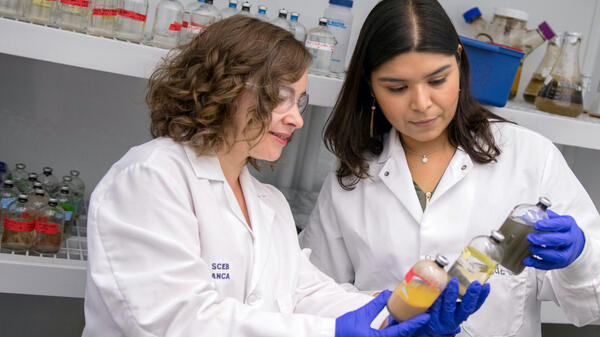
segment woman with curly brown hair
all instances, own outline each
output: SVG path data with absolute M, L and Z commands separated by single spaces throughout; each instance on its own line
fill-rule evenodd
M 370 296 L 347 292 L 313 266 L 298 245 L 292 214 L 283 195 L 271 186 L 260 183 L 249 174 L 245 164 L 257 160 L 276 161 L 295 130 L 303 125 L 301 114 L 307 104 L 306 84 L 310 55 L 292 34 L 280 28 L 253 18 L 235 16 L 212 25 L 160 67 L 150 78 L 147 99 L 151 112 L 153 140 L 133 148 L 111 168 L 93 192 L 88 215 L 88 273 L 85 304 L 86 324 L 83 336 L 178 336 L 278 336 L 409 336 L 429 319 L 426 314 L 405 323 L 380 330 L 370 328 L 370 324 L 385 305 L 389 291 L 374 299 Z

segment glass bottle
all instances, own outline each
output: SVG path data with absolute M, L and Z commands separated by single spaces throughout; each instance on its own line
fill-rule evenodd
M 40 188 L 36 188 L 34 193 L 28 196 L 28 200 L 27 205 L 29 209 L 31 209 L 34 214 L 34 217 L 36 217 L 38 212 L 44 207 L 47 205 L 49 199 L 47 195 L 40 185 Z
M 71 170 L 70 172 L 71 182 L 73 187 L 73 191 L 72 191 L 75 196 L 82 199 L 85 193 L 85 184 L 81 178 L 80 177 L 80 172 L 77 170 Z
M 284 9 L 280 9 L 278 17 L 274 18 L 269 22 L 284 29 L 288 31 L 293 34 L 295 34 L 295 30 L 291 23 L 287 20 L 288 11 Z
M 252 17 L 254 16 L 251 13 L 251 4 L 247 1 L 243 3 L 241 7 L 241 11 L 238 13 L 241 15 Z
M 427 259 L 422 260 L 416 263 L 405 276 L 403 281 L 398 285 L 388 300 L 387 305 L 387 309 L 396 321 L 400 322 L 405 321 L 425 312 L 434 302 L 443 290 L 448 282 L 449 278 L 444 268 L 448 263 L 448 260 L 443 256 L 437 255 L 435 261 Z
M 448 272 L 448 278 L 456 277 L 459 282 L 459 298 L 462 298 L 466 292 L 467 287 L 474 281 L 478 281 L 483 285 L 495 271 L 497 265 L 502 259 L 504 254 L 504 250 L 500 244 L 504 239 L 504 235 L 499 232 L 494 230 L 490 236 L 483 235 L 474 237 L 469 244 L 465 247 L 457 260 Z
M 317 27 L 313 28 L 308 31 L 305 46 L 311 54 L 313 58 L 312 62 L 309 68 L 309 72 L 320 75 L 325 75 L 329 73 L 329 69 L 334 48 L 337 43 L 335 37 L 331 34 L 327 28 L 327 18 L 321 18 Z
M 58 205 L 65 211 L 64 232 L 64 238 L 68 237 L 71 233 L 75 222 L 74 214 L 75 208 L 73 201 L 70 194 L 70 190 L 68 186 L 62 186 L 60 191 L 56 199 L 57 199 Z
M 4 179 L 8 179 L 7 170 L 8 170 L 6 164 L 6 163 L 0 161 L 0 182 L 1 184 Z
M 33 231 L 35 227 L 33 213 L 26 205 L 28 199 L 27 195 L 21 194 L 10 206 L 4 217 L 4 230 L 2 234 L 1 247 L 15 252 L 23 252 L 27 250 L 31 247 L 34 233 Z
M 25 2 L 24 14 L 25 18 L 30 21 L 35 23 L 42 24 L 50 24 L 52 20 L 52 15 L 55 11 L 55 9 L 57 2 L 56 0 L 29 0 Z
M 299 23 L 299 13 L 295 12 L 291 12 L 290 15 L 290 20 L 294 29 L 294 35 L 297 40 L 303 43 L 305 42 L 306 38 L 306 29 L 303 25 Z
M 535 29 L 530 30 L 526 31 L 522 42 L 523 50 L 527 56 L 537 48 L 543 44 L 546 40 L 550 40 L 556 35 L 550 26 L 544 21 Z
M 145 24 L 146 24 L 148 8 L 148 0 L 121 0 L 121 7 L 119 8 L 115 26 L 114 36 L 118 39 L 140 43 L 144 38 Z
M 562 43 L 562 33 L 552 38 L 548 43 L 546 52 L 542 60 L 536 69 L 529 83 L 524 91 L 523 96 L 525 100 L 530 103 L 534 103 L 539 91 L 542 87 L 546 78 L 550 73 L 559 56 Z
M 213 4 L 213 0 L 206 0 L 206 2 L 199 3 L 200 5 L 195 8 L 191 13 L 190 20 L 190 24 L 185 32 L 186 38 L 186 42 L 190 41 L 197 35 L 202 32 L 206 30 L 208 26 L 209 26 L 217 21 L 220 15 L 218 10 Z
M 57 199 L 51 198 L 46 205 L 39 212 L 39 214 L 35 221 L 35 237 L 32 244 L 32 250 L 37 253 L 42 254 L 56 254 L 60 249 L 64 228 L 65 216 L 65 212 L 60 206 L 59 208 Z
M 42 174 L 38 176 L 38 180 L 42 183 L 44 189 L 49 195 L 50 196 L 54 196 L 58 191 L 59 186 L 58 181 L 58 179 L 53 174 L 53 169 L 50 167 L 44 167 L 43 170 Z
M 536 231 L 533 225 L 539 220 L 548 219 L 547 210 L 551 205 L 551 201 L 544 197 L 541 197 L 536 205 L 530 204 L 520 204 L 513 209 L 499 230 L 504 235 L 505 239 L 501 245 L 505 253 L 503 258 L 500 264 L 516 275 L 520 274 L 524 270 L 525 266 L 522 262 L 524 258 L 530 255 L 529 247 L 529 243 L 526 239 L 527 235 Z
M 188 35 L 186 33 L 189 27 L 191 20 L 191 12 L 197 8 L 200 4 L 204 3 L 205 0 L 196 0 L 198 1 L 194 2 L 188 4 L 184 6 L 184 12 L 182 22 L 182 31 L 184 35 Z M 183 41 L 184 37 L 182 37 Z
M 82 32 L 86 32 L 88 21 L 89 0 L 59 0 L 56 9 L 55 22 L 58 26 L 64 29 Z
M 579 64 L 579 52 L 581 41 L 581 33 L 567 32 L 564 35 L 560 54 L 549 75 L 546 79 L 535 100 L 536 107 L 540 110 L 565 116 L 576 117 L 583 111 L 582 81 Z
M 267 6 L 261 5 L 259 5 L 258 8 L 257 16 L 256 17 L 262 21 L 267 22 L 271 21 L 270 20 L 267 15 L 267 10 L 268 10 Z
M 4 180 L 2 188 L 0 188 L 0 236 L 3 229 L 4 217 L 9 208 L 10 204 L 15 201 L 20 193 L 13 184 L 12 180 Z
M 223 9 L 221 12 L 221 17 L 224 19 L 239 14 L 239 10 L 237 8 L 237 0 L 230 0 L 229 3 L 228 7 Z
M 163 0 L 157 5 L 155 18 L 152 30 L 151 45 L 162 48 L 169 49 L 176 47 L 180 40 L 183 17 L 183 6 L 176 0 Z
M 478 40 L 485 42 L 491 42 L 491 38 L 487 31 L 488 29 L 488 22 L 483 19 L 481 11 L 478 7 L 474 7 L 462 14 L 466 23 L 470 25 L 472 32 L 472 36 Z
M 16 164 L 16 168 L 14 171 L 10 172 L 10 178 L 19 191 L 23 191 L 26 190 L 28 183 L 28 173 L 25 169 L 26 165 L 22 163 L 18 163 Z
M 21 190 L 20 192 L 27 195 L 30 195 L 34 193 L 34 183 L 38 182 L 37 177 L 38 179 L 38 175 L 35 173 L 29 173 L 28 176 L 27 184 L 24 186 L 24 190 Z
M 0 16 L 4 16 L 12 18 L 21 18 L 23 15 L 23 0 L 0 0 Z
M 115 25 L 119 8 L 119 0 L 91 0 L 90 8 L 91 14 L 90 24 L 88 28 L 88 33 L 94 35 L 105 37 L 113 37 L 114 33 Z

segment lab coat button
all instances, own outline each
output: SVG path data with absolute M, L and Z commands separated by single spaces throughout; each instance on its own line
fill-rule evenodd
M 247 304 L 252 305 L 250 306 L 255 305 L 259 302 L 261 298 L 260 296 L 253 293 L 249 295 L 247 299 Z
M 463 165 L 461 168 L 462 171 L 463 169 L 463 171 L 467 169 L 467 165 Z
M 385 177 L 389 176 L 389 171 L 385 171 L 384 174 L 384 176 L 387 176 Z

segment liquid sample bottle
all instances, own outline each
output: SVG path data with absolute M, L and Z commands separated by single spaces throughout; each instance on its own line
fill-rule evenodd
M 38 176 L 36 173 L 29 173 L 26 185 L 24 186 L 24 190 L 21 191 L 21 193 L 28 195 L 32 195 L 34 192 L 34 184 L 39 181 L 37 180 Z
M 444 268 L 449 262 L 444 256 L 438 255 L 435 260 L 424 259 L 416 263 L 406 275 L 404 279 L 396 288 L 390 297 L 387 303 L 387 309 L 397 322 L 405 321 L 425 312 L 433 303 L 444 289 L 449 279 Z
M 144 39 L 145 24 L 147 19 L 148 5 L 148 0 L 122 0 L 122 8 L 119 8 L 115 26 L 115 31 L 114 36 L 119 39 L 139 43 Z
M 63 186 L 60 191 L 56 199 L 57 199 L 58 204 L 65 212 L 64 230 L 64 234 L 65 238 L 69 236 L 72 232 L 73 227 L 75 222 L 74 211 L 75 211 L 75 207 L 71 198 L 70 191 L 69 187 Z
M 90 24 L 88 28 L 88 33 L 93 35 L 105 37 L 113 37 L 119 6 L 119 0 L 92 0 L 90 6 L 91 15 Z
M 0 236 L 3 229 L 4 217 L 8 210 L 11 203 L 15 201 L 20 193 L 13 184 L 12 180 L 4 180 L 3 185 L 0 189 Z
M 47 206 L 43 207 L 39 212 L 38 216 L 35 221 L 35 230 L 36 234 L 32 246 L 33 251 L 40 254 L 56 254 L 60 249 L 63 231 L 64 230 L 65 212 L 58 204 L 57 199 L 50 198 L 48 202 Z
M 48 194 L 50 196 L 54 196 L 58 191 L 59 186 L 58 181 L 58 179 L 53 174 L 53 169 L 50 167 L 44 167 L 43 170 L 42 174 L 38 176 L 38 180 L 41 182 L 44 189 Z
M 329 73 L 331 59 L 335 45 L 337 44 L 335 37 L 331 34 L 327 28 L 327 18 L 320 18 L 318 26 L 309 30 L 306 39 L 305 46 L 311 54 L 313 58 L 312 62 L 309 68 L 309 72 L 318 75 L 325 75 Z
M 33 213 L 34 218 L 36 217 L 41 209 L 47 205 L 49 199 L 47 195 L 44 190 L 40 187 L 36 186 L 34 194 L 28 196 L 27 206 Z M 37 184 L 42 184 L 38 182 Z
M 34 234 L 34 223 L 35 219 L 32 210 L 28 209 L 26 206 L 28 199 L 27 195 L 21 194 L 10 206 L 4 217 L 4 230 L 2 234 L 1 247 L 15 252 L 23 252 L 31 248 Z
M 299 23 L 299 13 L 295 12 L 291 12 L 290 15 L 290 20 L 294 29 L 294 35 L 297 40 L 303 43 L 305 42 L 306 38 L 306 29 L 303 25 Z
M 540 110 L 556 114 L 573 117 L 577 117 L 583 110 L 582 81 L 579 64 L 579 52 L 581 41 L 581 33 L 567 32 L 564 36 L 560 54 L 549 75 L 546 79 L 535 100 L 536 107 Z
M 25 3 L 24 14 L 25 18 L 30 21 L 35 23 L 42 24 L 50 24 L 52 21 L 52 13 L 54 13 L 57 2 L 56 0 L 29 0 Z
M 4 16 L 12 18 L 19 18 L 23 16 L 23 2 L 25 1 L 19 0 L 0 0 L 0 16 Z
M 241 15 L 252 17 L 254 16 L 251 13 L 251 5 L 249 2 L 245 2 L 242 4 L 241 11 L 238 13 Z
M 256 17 L 262 21 L 267 22 L 271 21 L 270 20 L 267 16 L 267 12 L 268 8 L 266 6 L 262 5 L 261 4 L 258 8 L 257 16 Z
M 284 29 L 293 34 L 295 34 L 295 30 L 292 24 L 287 19 L 288 11 L 284 9 L 280 9 L 279 12 L 278 17 L 277 17 L 270 21 L 273 24 Z
M 24 191 L 27 189 L 28 181 L 28 172 L 24 169 L 26 169 L 26 165 L 22 163 L 17 163 L 14 171 L 10 172 L 10 178 L 13 182 L 16 188 L 20 191 Z
M 159 48 L 170 49 L 175 47 L 179 44 L 181 35 L 183 16 L 183 7 L 177 0 L 163 0 L 157 5 L 156 14 L 153 26 L 150 44 Z
M 471 36 L 478 40 L 485 42 L 491 42 L 492 40 L 490 36 L 487 31 L 488 27 L 488 22 L 483 19 L 481 11 L 478 7 L 474 7 L 462 14 L 466 23 L 468 23 L 471 27 Z
M 459 298 L 462 298 L 466 292 L 467 287 L 474 281 L 478 281 L 483 285 L 494 272 L 498 263 L 503 259 L 504 251 L 500 244 L 504 240 L 504 236 L 498 231 L 492 231 L 490 236 L 478 236 L 472 239 L 470 243 L 464 249 L 459 257 L 448 272 L 448 278 L 456 277 L 459 282 Z
M 536 69 L 529 83 L 524 91 L 523 96 L 525 100 L 530 103 L 534 103 L 538 93 L 544 84 L 545 79 L 549 76 L 553 66 L 558 59 L 562 43 L 562 34 L 557 35 L 549 41 L 546 52 L 542 60 Z
M 353 21 L 353 15 L 352 10 L 353 4 L 353 0 L 329 0 L 329 4 L 322 15 L 328 19 L 328 29 L 335 38 L 337 43 L 335 45 L 329 70 L 334 73 L 343 73 L 346 65 L 346 58 Z
M 230 0 L 228 6 L 221 11 L 221 17 L 224 19 L 239 14 L 239 10 L 237 8 L 237 4 L 238 6 L 237 0 Z
M 60 27 L 64 29 L 77 31 L 80 32 L 86 32 L 88 21 L 88 17 L 89 1 L 85 0 L 59 0 L 56 9 L 55 23 Z
M 501 245 L 504 250 L 504 256 L 500 264 L 516 275 L 520 274 L 524 270 L 525 266 L 522 261 L 526 257 L 531 255 L 529 249 L 530 244 L 526 239 L 527 235 L 534 232 L 538 232 L 534 229 L 534 225 L 538 220 L 549 219 L 546 211 L 551 205 L 551 201 L 544 197 L 541 197 L 536 205 L 530 204 L 520 204 L 513 209 L 502 226 L 499 231 L 504 235 L 505 239 Z

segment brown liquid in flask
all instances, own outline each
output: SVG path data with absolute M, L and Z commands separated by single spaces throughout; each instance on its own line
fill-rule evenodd
M 399 322 L 405 321 L 425 312 L 435 301 L 445 287 L 448 281 L 448 276 L 443 268 L 448 264 L 448 260 L 444 256 L 438 255 L 435 261 L 427 259 L 417 262 L 405 276 L 404 280 L 398 285 L 390 297 L 387 303 L 387 309 L 395 320 Z

